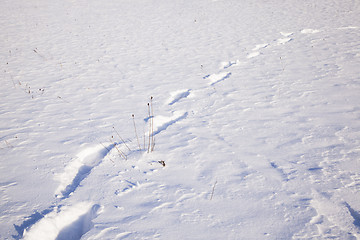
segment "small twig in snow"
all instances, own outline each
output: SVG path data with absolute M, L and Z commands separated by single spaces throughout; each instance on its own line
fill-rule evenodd
M 151 118 L 151 129 L 152 127 L 151 131 L 152 141 L 151 152 L 153 151 L 155 146 L 154 131 L 154 119 L 153 106 L 152 101 L 153 97 L 151 96 L 150 102 L 151 112 L 152 117 Z
M 147 152 L 149 153 L 151 144 L 151 120 L 150 109 L 150 105 L 148 102 L 147 106 L 148 104 L 148 113 L 149 129 L 149 137 L 148 144 L 148 148 Z
M 101 141 L 100 144 L 109 152 L 110 152 L 110 148 L 109 150 Z M 115 163 L 114 162 L 108 155 L 108 157 L 111 161 L 111 162 Z
M 131 150 L 123 139 L 115 128 L 114 126 L 113 128 L 114 130 L 118 136 L 124 144 L 128 149 L 130 152 Z
M 141 148 L 138 136 L 137 132 L 136 127 L 134 116 L 134 114 L 132 114 L 133 123 L 134 127 L 135 134 L 136 136 L 139 149 L 141 152 Z
M 214 193 L 215 187 L 217 183 L 217 180 L 214 184 L 212 191 L 212 193 L 210 199 L 211 200 L 212 200 Z
M 126 160 L 127 160 L 127 155 L 120 150 L 117 146 L 118 145 L 114 142 L 113 138 L 114 139 L 112 135 L 111 139 L 110 139 L 114 146 L 118 152 L 120 156 Z

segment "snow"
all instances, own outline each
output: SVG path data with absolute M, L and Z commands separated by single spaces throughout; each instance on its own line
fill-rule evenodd
M 360 5 L 355 1 L 256 1 L 212 0 L 182 1 L 124 0 L 86 1 L 4 0 L 0 17 L 0 51 L 2 83 L 0 87 L 0 239 L 297 239 L 360 239 L 360 100 L 360 47 Z
M 100 206 L 96 204 L 92 206 L 88 203 L 82 202 L 70 207 L 65 207 L 60 210 L 55 210 L 60 212 L 58 213 L 52 212 L 48 214 L 43 218 L 32 228 L 30 232 L 24 232 L 24 239 L 57 239 L 80 239 L 82 235 L 88 231 L 93 227 L 91 221 L 91 219 L 95 217 L 98 210 Z M 69 227 L 67 223 L 71 223 Z M 76 222 L 72 220 L 77 219 Z

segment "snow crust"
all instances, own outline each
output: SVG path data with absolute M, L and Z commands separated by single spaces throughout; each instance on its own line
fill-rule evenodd
M 360 4 L 356 1 L 289 1 L 245 1 L 225 0 L 167 1 L 161 0 L 47 1 L 3 0 L 0 18 L 0 62 L 1 66 L 0 107 L 0 239 L 303 239 L 360 239 L 360 17 Z

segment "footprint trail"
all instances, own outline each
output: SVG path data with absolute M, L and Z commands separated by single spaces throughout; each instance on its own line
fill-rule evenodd
M 93 168 L 99 165 L 110 150 L 113 145 L 109 145 L 105 147 L 101 144 L 95 146 L 89 147 L 81 151 L 73 161 L 68 164 L 65 168 L 63 173 L 58 175 L 55 179 L 58 179 L 60 183 L 58 187 L 55 192 L 55 196 L 62 199 L 67 198 L 74 192 L 79 185 L 90 173 Z
M 230 77 L 231 73 L 232 72 L 220 72 L 220 73 L 208 75 L 204 77 L 204 79 L 208 79 L 209 81 L 209 85 L 212 86 Z
M 111 151 L 113 144 L 106 145 L 98 144 L 84 149 L 66 166 L 63 173 L 59 174 L 56 178 L 60 183 L 55 192 L 56 201 L 47 209 L 39 213 L 37 212 L 31 216 L 19 226 L 14 226 L 17 228 L 18 236 L 14 236 L 18 239 L 24 236 L 24 239 L 57 239 L 61 240 L 76 239 L 80 239 L 82 235 L 91 229 L 93 225 L 91 221 L 97 216 L 100 205 L 89 202 L 78 202 L 72 206 L 63 206 L 61 203 L 67 199 L 69 199 L 79 186 L 82 181 L 86 179 L 94 168 L 101 164 L 106 155 Z
M 182 99 L 187 97 L 189 96 L 191 91 L 190 89 L 185 89 L 187 90 L 181 90 L 175 91 L 170 93 L 171 97 L 168 99 L 167 104 L 169 105 L 173 105 L 178 102 Z
M 96 217 L 100 209 L 100 205 L 87 202 L 82 202 L 72 206 L 67 206 L 56 208 L 55 207 L 54 211 L 46 215 L 46 217 L 42 219 L 28 231 L 24 231 L 24 240 L 36 240 L 40 239 L 47 240 L 75 240 L 79 239 L 87 232 L 93 227 L 92 219 Z

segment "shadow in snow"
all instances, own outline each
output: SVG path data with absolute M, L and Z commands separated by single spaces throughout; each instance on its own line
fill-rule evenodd
M 212 86 L 220 82 L 225 80 L 230 77 L 231 73 L 228 73 L 224 76 L 219 77 L 221 78 L 215 79 L 214 79 L 212 83 L 209 85 Z
M 97 217 L 97 213 L 100 208 L 100 205 L 96 204 L 94 204 L 87 213 L 79 217 L 78 219 L 71 223 L 66 227 L 62 229 L 58 235 L 55 240 L 77 240 L 81 239 L 82 236 L 91 229 L 94 225 L 91 220 Z
M 25 218 L 28 220 L 23 221 L 21 225 L 15 225 L 14 223 L 14 227 L 18 235 L 12 235 L 13 238 L 17 240 L 21 239 L 23 236 L 25 228 L 26 229 L 38 222 L 40 220 L 47 214 L 53 211 L 54 210 L 54 206 L 51 206 L 51 207 L 40 212 L 37 211 L 33 214 Z
M 310 171 L 315 171 L 322 170 L 322 167 L 313 167 L 308 169 Z
M 78 170 L 78 171 L 71 184 L 67 185 L 67 187 L 62 192 L 61 191 L 62 195 L 61 199 L 65 199 L 69 197 L 71 193 L 73 193 L 84 179 L 90 174 L 92 169 L 97 166 L 101 163 L 101 159 L 103 159 L 113 147 L 113 145 L 112 144 L 111 148 L 105 148 L 100 151 L 97 156 L 98 160 L 97 163 L 91 166 L 85 165 L 81 166 Z
M 190 92 L 190 90 L 189 90 L 182 92 L 175 96 L 171 102 L 170 101 L 169 105 L 172 105 L 179 101 L 183 98 L 187 98 L 185 97 L 189 96 Z
M 73 180 L 71 184 L 68 185 L 64 191 L 62 191 L 62 195 L 63 195 L 62 199 L 68 198 L 71 193 L 75 191 L 78 186 L 80 185 L 81 181 L 85 179 L 90 173 L 93 167 L 88 166 L 84 165 L 85 166 L 80 167 L 77 174 Z
M 360 213 L 356 211 L 346 202 L 345 201 L 345 205 L 348 209 L 351 215 L 354 219 L 354 220 L 353 224 L 358 227 L 360 227 Z
M 153 134 L 156 135 L 158 134 L 164 130 L 165 130 L 170 126 L 178 121 L 179 121 L 186 118 L 188 114 L 186 111 L 185 113 L 177 118 L 172 120 L 168 122 L 167 122 L 161 126 L 159 127 L 158 128 Z
M 270 162 L 271 167 L 273 168 L 280 173 L 280 174 L 284 180 L 285 181 L 289 181 L 288 174 L 287 174 L 274 162 Z

